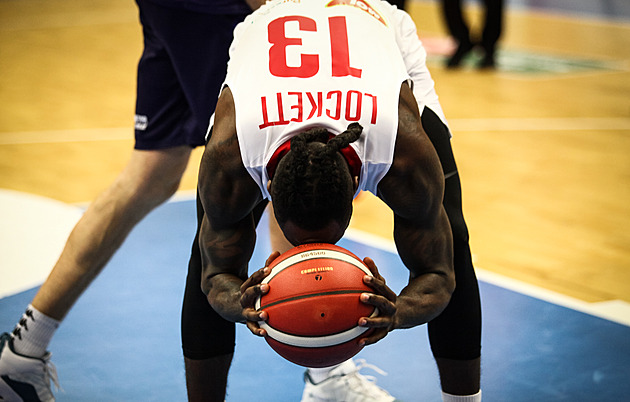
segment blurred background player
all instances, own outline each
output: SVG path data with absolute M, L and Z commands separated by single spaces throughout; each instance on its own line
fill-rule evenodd
M 483 28 L 480 40 L 472 39 L 469 26 L 464 18 L 462 7 L 462 0 L 442 0 L 442 10 L 445 21 L 450 34 L 457 43 L 457 48 L 447 61 L 447 68 L 455 68 L 459 66 L 466 55 L 478 44 L 483 51 L 483 56 L 478 67 L 483 68 L 494 68 L 496 64 L 496 46 L 502 32 L 503 20 L 504 0 L 483 0 L 484 13 Z

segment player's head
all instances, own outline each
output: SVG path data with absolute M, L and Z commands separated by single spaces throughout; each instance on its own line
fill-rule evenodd
M 279 162 L 270 185 L 270 192 L 277 221 L 288 240 L 295 245 L 310 242 L 321 242 L 334 243 L 340 239 L 348 226 L 352 212 L 352 202 L 356 187 L 347 162 L 339 151 L 358 139 L 363 129 L 358 123 L 350 124 L 347 130 L 329 140 L 329 132 L 322 128 L 314 128 L 299 134 L 291 139 L 291 149 Z

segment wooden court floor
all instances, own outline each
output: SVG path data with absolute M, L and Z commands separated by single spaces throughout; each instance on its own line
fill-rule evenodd
M 630 20 L 613 20 L 508 7 L 497 72 L 480 72 L 471 67 L 449 72 L 442 67 L 442 56 L 450 45 L 436 2 L 410 2 L 409 10 L 430 53 L 429 64 L 454 135 L 453 143 L 463 183 L 464 205 L 477 267 L 588 302 L 630 301 L 630 61 Z M 89 203 L 124 167 L 132 147 L 136 65 L 142 46 L 137 11 L 132 0 L 33 0 L 0 2 L 0 188 L 12 189 L 71 203 Z M 363 194 L 358 200 L 352 227 L 391 239 L 391 216 L 377 199 Z M 181 191 L 194 191 L 200 150 L 196 151 L 181 186 Z M 480 20 L 476 8 L 469 9 L 472 18 Z

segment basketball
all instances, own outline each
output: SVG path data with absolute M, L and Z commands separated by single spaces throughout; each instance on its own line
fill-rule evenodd
M 369 269 L 359 258 L 349 251 L 333 244 L 315 243 L 298 246 L 281 255 L 270 264 L 271 272 L 261 283 L 269 283 L 269 292 L 256 300 L 256 309 L 267 311 L 268 321 L 259 323 L 261 328 L 267 331 L 266 341 L 279 355 L 296 364 L 307 367 L 328 367 L 342 362 L 357 354 L 363 347 L 358 343 L 359 339 L 367 334 L 368 328 L 358 326 L 359 317 L 368 317 L 377 314 L 376 307 L 360 302 L 360 294 L 374 291 L 363 283 L 364 275 L 372 275 Z

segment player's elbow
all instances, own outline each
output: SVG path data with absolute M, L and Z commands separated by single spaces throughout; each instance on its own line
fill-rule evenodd
M 439 269 L 433 272 L 438 279 L 433 293 L 435 305 L 440 312 L 444 310 L 449 303 L 456 286 L 456 281 L 454 271 L 451 269 L 443 268 L 445 269 Z
M 211 285 L 211 276 L 207 275 L 203 275 L 202 277 L 201 284 L 201 289 L 204 295 L 208 296 L 210 292 L 212 286 Z
M 456 282 L 454 273 L 450 272 L 440 273 L 441 279 L 441 284 L 434 294 L 435 311 L 438 315 L 442 313 L 446 308 L 450 302 L 453 293 L 456 287 Z
M 445 274 L 444 281 L 444 291 L 447 296 L 449 301 L 456 287 L 456 279 L 455 275 L 453 271 L 450 271 Z

